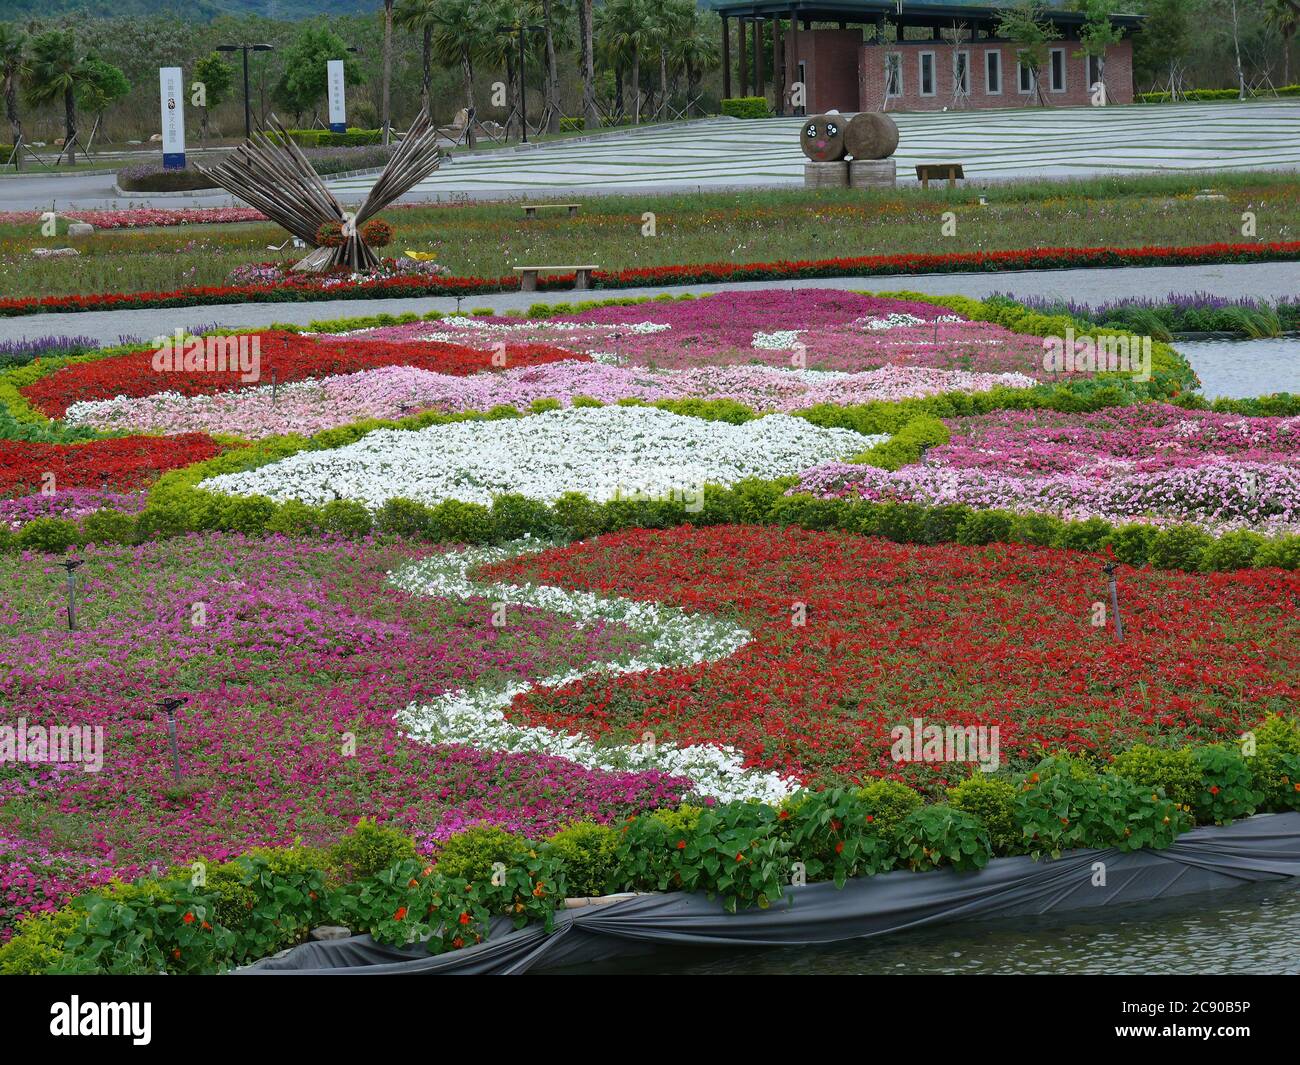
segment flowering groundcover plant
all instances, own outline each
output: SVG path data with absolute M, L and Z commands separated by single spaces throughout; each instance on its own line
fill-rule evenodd
M 253 539 L 219 533 L 136 547 L 86 548 L 81 553 L 79 626 L 73 633 L 63 627 L 63 571 L 54 557 L 22 553 L 0 559 L 0 702 L 34 725 L 72 724 L 104 728 L 104 769 L 22 762 L 0 765 L 0 834 L 25 839 L 30 847 L 0 854 L 0 925 L 27 909 L 52 907 L 62 894 L 41 873 L 57 851 L 67 893 L 99 881 L 105 869 L 128 876 L 149 865 L 224 858 L 252 846 L 333 841 L 360 816 L 378 817 L 412 834 L 424 849 L 471 824 L 492 823 L 515 831 L 550 832 L 572 819 L 607 821 L 679 801 L 689 785 L 658 770 L 605 773 L 548 754 L 423 745 L 403 737 L 392 716 L 414 699 L 427 701 L 469 685 L 518 683 L 617 657 L 636 648 L 638 638 L 619 623 L 591 617 L 579 625 L 536 608 L 512 605 L 508 626 L 493 626 L 490 601 L 416 597 L 389 584 L 386 574 L 416 557 L 412 548 L 364 541 Z M 180 692 L 189 696 L 178 717 L 183 784 L 174 787 L 165 722 L 155 704 Z
M 610 402 L 634 398 L 650 402 L 667 399 L 731 400 L 758 411 L 792 412 L 819 404 L 852 405 L 950 393 L 1031 387 L 1035 381 L 1021 374 L 993 374 L 893 366 L 852 374 L 755 366 L 702 367 L 682 370 L 650 370 L 567 360 L 488 373 L 454 376 L 407 366 L 394 366 L 291 383 L 277 390 L 273 403 L 269 384 L 197 397 L 168 392 L 72 404 L 67 411 L 67 424 L 99 429 L 172 433 L 193 431 L 230 432 L 252 440 L 291 432 L 313 433 L 366 418 L 400 418 L 428 409 L 446 412 L 485 411 L 504 404 L 523 411 L 539 401 L 554 401 L 566 406 L 587 399 Z
M 970 322 L 934 304 L 830 289 L 730 291 L 693 299 L 606 306 L 529 323 L 506 317 L 456 317 L 365 332 L 362 336 L 404 339 L 415 336 L 465 343 L 514 339 L 547 342 L 636 366 L 677 369 L 750 363 L 775 367 L 858 372 L 890 366 L 987 373 L 1014 373 L 1044 380 L 1042 341 L 989 322 Z
M 448 375 L 464 375 L 493 369 L 499 362 L 507 366 L 528 366 L 563 360 L 581 360 L 585 357 L 548 345 L 514 344 L 498 352 L 476 349 L 461 344 L 368 342 L 361 340 L 336 341 L 320 340 L 291 332 L 270 332 L 232 338 L 250 345 L 256 336 L 258 357 L 253 381 L 247 367 L 232 366 L 233 356 L 226 358 L 226 368 L 164 369 L 155 368 L 155 348 L 87 359 L 74 360 L 20 390 L 25 398 L 48 417 L 62 417 L 72 404 L 120 397 L 147 397 L 163 391 L 188 396 L 211 394 L 272 381 L 291 382 L 385 366 L 410 366 Z
M 161 472 L 203 461 L 220 453 L 222 449 L 211 437 L 199 432 L 164 437 L 144 436 L 121 437 L 70 444 L 0 440 L 0 497 L 25 495 L 46 489 L 55 490 L 82 488 L 122 491 L 143 487 Z
M 815 784 L 890 775 L 930 789 L 957 782 L 969 766 L 892 760 L 890 729 L 917 718 L 943 726 L 999 726 L 1002 759 L 1025 765 L 1050 748 L 1108 756 L 1138 741 L 1176 747 L 1193 740 L 1231 740 L 1266 712 L 1291 712 L 1300 693 L 1300 644 L 1294 638 L 1294 610 L 1300 575 L 1274 570 L 1209 575 L 1126 568 L 1120 578 L 1126 641 L 1091 623 L 1092 604 L 1106 596 L 1106 582 L 1098 556 L 1018 545 L 978 547 L 901 545 L 850 534 L 752 526 L 680 527 L 668 530 L 633 530 L 491 565 L 478 574 L 484 580 L 534 581 L 619 595 L 732 618 L 752 634 L 752 640 L 732 656 L 681 668 L 615 677 L 600 675 L 519 696 L 505 713 L 510 723 L 581 734 L 598 743 L 624 743 L 646 731 L 678 745 L 706 742 L 739 748 L 748 767 L 780 770 Z
M 1300 417 L 1254 417 L 1149 403 L 1082 413 L 1047 411 L 1001 411 L 988 415 L 946 420 L 951 436 L 948 443 L 929 449 L 922 462 L 891 471 L 834 462 L 805 472 L 795 490 L 827 498 L 855 497 L 1003 509 L 1020 513 L 1043 512 L 1074 520 L 1138 521 L 1194 523 L 1217 532 L 1244 528 L 1266 533 L 1300 532 Z
M 355 500 L 375 509 L 394 497 L 430 504 L 452 499 L 489 505 L 495 496 L 513 492 L 549 503 L 572 491 L 600 501 L 616 498 L 702 498 L 704 483 L 731 484 L 749 477 L 771 478 L 792 474 L 821 460 L 861 453 L 887 438 L 819 426 L 777 413 L 736 425 L 687 417 L 650 407 L 607 406 L 550 411 L 523 418 L 462 422 L 419 430 L 375 430 L 352 445 L 324 451 L 303 451 L 275 463 L 242 473 L 220 475 L 200 483 L 199 490 L 321 505 L 335 499 Z

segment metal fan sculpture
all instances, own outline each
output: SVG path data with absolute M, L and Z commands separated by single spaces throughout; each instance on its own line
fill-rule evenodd
M 354 215 L 346 212 L 275 117 L 270 115 L 270 124 L 279 137 L 277 141 L 258 131 L 215 167 L 199 169 L 211 179 L 258 210 L 315 250 L 294 266 L 297 271 L 316 271 L 345 266 L 359 272 L 375 270 L 380 259 L 360 235 L 363 224 L 439 167 L 438 133 L 425 112 L 420 113 Z M 322 245 L 319 234 L 328 223 L 340 225 L 340 243 Z

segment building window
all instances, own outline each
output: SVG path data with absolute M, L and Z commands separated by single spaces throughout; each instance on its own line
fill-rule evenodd
M 1055 48 L 1050 50 L 1050 90 L 1055 93 L 1062 93 L 1066 91 L 1066 57 L 1065 50 L 1061 48 Z
M 956 51 L 953 56 L 953 77 L 954 95 L 966 96 L 970 94 L 969 79 L 969 52 L 963 51 Z
M 1035 90 L 1035 79 L 1034 74 L 1030 67 L 1021 60 L 1018 60 L 1018 91 L 1022 94 L 1032 94 Z
M 901 97 L 903 93 L 902 70 L 902 55 L 898 53 L 887 53 L 886 58 L 885 73 L 886 93 L 887 97 Z
M 935 77 L 935 52 L 921 52 L 920 56 L 919 77 L 921 96 L 936 96 Z
M 1101 61 L 1099 56 L 1087 56 L 1087 85 L 1090 90 L 1095 85 L 1102 80 L 1101 71 Z
M 1001 95 L 1002 88 L 1001 52 L 994 50 L 990 50 L 985 52 L 986 60 L 986 91 L 988 95 Z

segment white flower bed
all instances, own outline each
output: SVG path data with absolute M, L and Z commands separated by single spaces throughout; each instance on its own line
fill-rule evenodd
M 707 421 L 647 407 L 608 406 L 597 408 L 568 408 L 518 419 L 457 423 L 415 431 L 375 430 L 354 444 L 327 451 L 305 451 L 259 469 L 207 479 L 200 488 L 233 495 L 261 494 L 279 502 L 294 499 L 317 506 L 341 497 L 377 508 L 390 498 L 401 497 L 432 505 L 448 499 L 489 504 L 496 495 L 514 492 L 550 503 L 573 490 L 600 502 L 619 497 L 699 499 L 704 483 L 732 484 L 747 477 L 776 478 L 863 451 L 888 438 L 817 427 L 800 418 L 774 414 L 739 425 Z
M 506 721 L 504 712 L 515 698 L 534 689 L 556 688 L 588 676 L 658 670 L 720 659 L 735 653 L 751 639 L 747 631 L 727 621 L 656 604 L 548 586 L 472 582 L 468 575 L 472 568 L 547 546 L 527 543 L 498 548 L 474 548 L 425 559 L 389 575 L 392 584 L 411 593 L 447 597 L 479 597 L 493 602 L 538 607 L 574 618 L 580 625 L 599 620 L 628 624 L 645 642 L 643 650 L 616 661 L 594 664 L 588 669 L 545 678 L 535 683 L 454 691 L 428 704 L 410 704 L 395 717 L 411 737 L 425 743 L 459 743 L 482 749 L 539 752 L 568 759 L 590 768 L 618 771 L 659 770 L 691 779 L 700 793 L 723 801 L 753 799 L 775 803 L 797 789 L 797 781 L 772 772 L 744 769 L 740 754 L 730 747 L 702 745 L 684 747 L 651 742 L 622 746 L 595 745 L 587 739 L 546 728 L 519 726 Z
M 927 320 L 907 313 L 892 313 L 887 315 L 878 317 L 869 317 L 856 320 L 854 324 L 864 325 L 869 331 L 883 331 L 898 328 L 904 328 L 930 324 L 935 321 L 942 323 L 958 323 L 966 320 L 959 316 L 950 314 Z
M 754 332 L 752 340 L 752 347 L 761 350 L 792 350 L 799 342 L 799 335 L 807 330 L 793 329 L 770 332 Z

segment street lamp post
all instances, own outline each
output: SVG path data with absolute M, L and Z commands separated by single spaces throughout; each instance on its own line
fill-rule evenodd
M 243 60 L 243 80 L 245 127 L 245 139 L 251 139 L 251 106 L 250 101 L 248 56 L 250 51 L 268 51 L 273 50 L 273 46 L 264 44 L 227 44 L 215 46 L 217 51 L 226 52 L 242 52 Z

